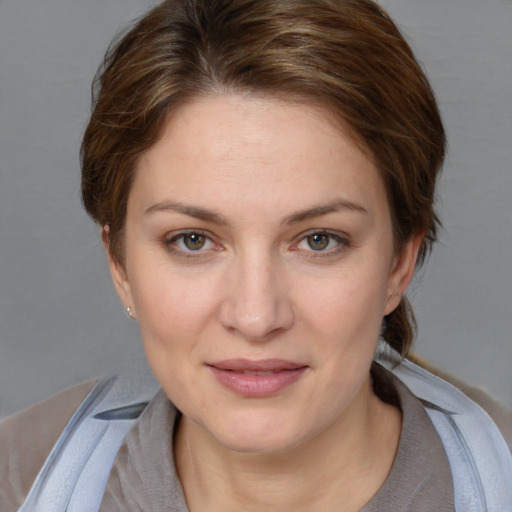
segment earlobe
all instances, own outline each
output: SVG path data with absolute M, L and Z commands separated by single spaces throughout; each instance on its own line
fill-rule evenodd
M 414 275 L 419 248 L 423 239 L 423 234 L 414 237 L 406 243 L 400 255 L 396 257 L 390 276 L 385 306 L 385 315 L 389 314 L 398 306 L 410 283 Z
M 129 308 L 133 316 L 133 304 L 130 287 L 125 268 L 117 259 L 112 252 L 109 240 L 109 226 L 104 226 L 102 230 L 102 240 L 108 259 L 109 268 L 112 280 L 117 293 L 125 308 Z

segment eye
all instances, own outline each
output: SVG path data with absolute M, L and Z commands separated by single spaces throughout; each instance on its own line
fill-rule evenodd
M 216 244 L 206 235 L 201 232 L 191 231 L 189 232 L 183 232 L 176 234 L 165 240 L 165 244 L 171 251 L 189 253 L 194 252 L 202 252 L 211 249 L 217 248 Z
M 306 239 L 308 246 L 313 250 L 318 251 L 322 251 L 328 247 L 331 241 L 331 237 L 329 235 L 322 233 L 315 233 L 314 235 L 309 235 Z
M 206 237 L 204 235 L 197 233 L 189 233 L 191 234 L 182 235 L 181 240 L 183 245 L 188 249 L 192 251 L 196 251 L 202 249 L 205 245 L 207 241 Z
M 296 246 L 297 249 L 310 252 L 323 253 L 330 254 L 340 252 L 349 245 L 347 240 L 341 236 L 336 234 L 323 231 L 318 231 L 314 232 L 311 232 L 301 239 Z

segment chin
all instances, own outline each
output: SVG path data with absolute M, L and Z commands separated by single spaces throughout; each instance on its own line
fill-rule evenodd
M 245 437 L 225 436 L 225 439 L 217 439 L 225 448 L 231 451 L 245 454 L 264 455 L 270 455 L 288 453 L 301 443 L 288 438 L 286 439 L 280 436 L 268 436 L 264 438 L 261 437 L 257 438 L 248 435 Z
M 301 424 L 296 420 L 291 419 L 287 421 L 281 420 L 277 421 L 275 412 L 267 418 L 263 417 L 242 417 L 209 432 L 216 438 L 217 442 L 229 450 L 240 453 L 269 455 L 288 452 L 304 442 L 307 437 L 304 432 L 298 431 L 297 426 Z

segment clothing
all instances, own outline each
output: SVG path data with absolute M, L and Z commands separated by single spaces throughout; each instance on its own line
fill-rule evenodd
M 170 449 L 162 457 L 162 446 L 168 447 L 172 445 L 173 427 L 179 419 L 179 414 L 161 390 L 150 403 L 135 426 L 128 434 L 115 460 L 101 504 L 100 512 L 121 512 L 127 510 L 137 512 L 161 512 L 167 510 L 174 512 L 188 512 L 182 489 L 176 474 Z M 453 489 L 450 467 L 441 442 L 421 403 L 398 380 L 394 380 L 403 412 L 403 425 L 398 449 L 393 466 L 387 480 L 370 503 L 363 508 L 360 512 L 374 512 L 391 511 L 395 512 L 436 510 L 436 512 L 452 512 L 454 508 L 453 499 Z
M 72 462 L 78 460 L 77 451 L 84 448 L 84 435 L 74 436 L 80 440 L 78 447 L 64 441 L 64 448 L 72 451 L 73 456 L 65 455 L 59 462 L 59 453 L 53 453 L 56 466 L 66 478 L 56 478 L 57 485 L 56 494 L 41 509 L 28 502 L 23 510 L 51 512 L 58 510 L 97 510 L 101 501 L 101 511 L 125 510 L 164 511 L 183 512 L 187 510 L 180 483 L 176 477 L 172 456 L 172 429 L 177 413 L 162 391 L 158 392 L 138 420 L 132 419 L 143 406 L 137 404 L 141 396 L 149 397 L 153 394 L 154 384 L 145 387 L 139 382 L 126 391 L 127 384 L 104 383 L 96 390 L 96 395 L 104 394 L 103 401 L 93 407 L 91 398 L 80 406 L 86 418 L 68 426 L 69 430 L 85 427 L 88 422 L 95 423 L 101 439 L 92 443 L 95 450 L 85 449 L 82 476 L 77 485 L 67 483 L 77 474 Z M 436 421 L 444 428 L 443 421 L 459 422 L 467 416 L 471 424 L 473 415 L 478 429 L 485 423 L 486 439 L 476 440 L 474 432 L 468 432 L 464 421 L 456 427 L 468 436 L 471 457 L 476 460 L 478 478 L 462 493 L 468 495 L 466 502 L 461 498 L 459 481 L 459 499 L 465 508 L 457 509 L 466 512 L 485 510 L 500 512 L 511 509 L 510 484 L 512 480 L 512 458 L 501 451 L 508 453 L 508 449 L 487 417 L 467 399 L 463 399 L 439 382 L 411 365 L 404 364 L 394 370 L 415 387 L 417 394 L 428 393 L 428 387 L 433 385 L 440 396 L 430 396 L 430 404 L 425 408 L 399 380 L 391 378 L 399 397 L 404 419 L 398 452 L 389 477 L 373 499 L 363 510 L 369 512 L 380 510 L 453 510 L 453 496 L 449 467 L 440 439 L 426 413 L 437 415 Z M 101 471 L 105 472 L 103 486 L 93 494 L 87 486 Z M 51 464 L 41 480 L 44 488 L 48 489 L 52 474 Z M 120 450 L 108 449 L 109 436 L 119 439 Z M 482 484 L 487 492 L 487 509 L 478 496 Z M 477 446 L 480 442 L 489 455 L 483 462 Z M 74 489 L 70 503 L 63 497 L 70 487 Z M 97 507 L 93 508 L 90 497 L 96 493 Z M 487 474 L 495 481 L 497 488 L 492 490 Z M 447 405 L 457 407 L 452 415 L 446 411 Z M 452 457 L 460 455 L 452 446 L 449 451 Z M 101 463 L 99 473 L 94 463 L 96 457 Z M 1 511 L 7 510 L 0 494 Z M 71 462 L 71 468 L 62 471 L 63 465 Z M 106 461 L 105 452 L 111 453 L 111 462 Z M 66 504 L 52 507 L 59 499 Z M 88 428 L 85 433 L 90 436 L 93 429 Z M 101 443 L 106 443 L 106 451 Z
M 97 381 L 91 381 L 74 386 L 24 410 L 3 419 L 0 423 L 0 511 L 5 512 L 15 511 L 21 506 L 40 470 L 66 425 L 80 405 L 93 388 Z

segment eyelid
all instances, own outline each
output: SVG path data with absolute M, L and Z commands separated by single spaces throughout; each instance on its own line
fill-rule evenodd
M 346 234 L 342 232 L 325 229 L 310 229 L 297 236 L 292 248 L 295 251 L 303 251 L 307 257 L 314 258 L 319 258 L 332 256 L 340 253 L 350 247 L 350 237 Z M 297 246 L 302 242 L 306 240 L 306 238 L 315 234 L 326 235 L 334 239 L 337 243 L 336 247 L 328 250 L 320 251 L 316 251 L 312 249 L 301 249 Z
M 162 238 L 162 245 L 171 253 L 187 258 L 200 258 L 205 256 L 213 251 L 218 251 L 223 250 L 223 247 L 210 232 L 200 229 L 195 229 L 191 228 L 178 230 L 166 233 Z M 346 233 L 325 229 L 310 229 L 297 235 L 291 247 L 291 251 L 300 251 L 310 258 L 316 258 L 327 257 L 339 254 L 351 246 L 350 238 Z M 313 249 L 302 249 L 297 246 L 308 237 L 317 234 L 326 235 L 335 240 L 337 243 L 336 247 L 326 250 L 316 251 Z M 205 237 L 214 246 L 209 248 L 195 250 L 188 250 L 177 247 L 174 242 L 185 236 L 191 234 L 197 234 Z
M 209 253 L 213 250 L 221 250 L 222 246 L 211 233 L 201 229 L 181 229 L 183 230 L 178 230 L 167 233 L 162 237 L 162 243 L 169 252 L 188 258 L 195 258 L 204 257 L 205 253 Z M 202 248 L 195 251 L 183 249 L 176 246 L 175 243 L 179 239 L 191 234 L 195 234 L 203 236 L 215 247 L 211 248 Z

